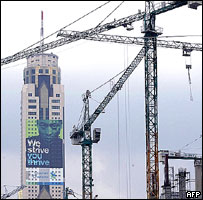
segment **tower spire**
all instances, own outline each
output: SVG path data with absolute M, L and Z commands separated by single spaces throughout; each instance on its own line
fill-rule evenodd
M 43 11 L 41 11 L 41 25 L 40 38 L 41 42 L 40 40 L 40 44 L 41 48 L 44 43 L 44 39 L 43 41 L 44 38 L 44 34 L 43 23 Z

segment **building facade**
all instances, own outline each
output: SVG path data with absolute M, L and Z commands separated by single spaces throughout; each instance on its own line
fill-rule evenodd
M 24 70 L 23 78 L 24 80 L 24 84 L 21 93 L 21 185 L 26 185 L 27 187 L 23 189 L 22 198 L 25 199 L 36 199 L 43 193 L 47 192 L 49 197 L 56 199 L 63 199 L 64 195 L 65 181 L 65 162 L 64 129 L 64 87 L 61 83 L 61 71 L 58 65 L 58 56 L 52 53 L 48 54 L 42 53 L 31 56 L 27 58 L 27 66 Z

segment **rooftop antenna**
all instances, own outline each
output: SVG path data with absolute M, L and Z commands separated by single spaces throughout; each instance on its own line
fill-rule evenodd
M 41 11 L 41 25 L 40 38 L 40 46 L 42 50 L 42 46 L 44 43 L 44 35 L 43 22 L 43 11 Z

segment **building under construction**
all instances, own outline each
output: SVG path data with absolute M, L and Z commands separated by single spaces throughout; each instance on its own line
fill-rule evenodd
M 193 181 L 194 184 L 195 182 L 195 191 L 199 192 L 197 196 L 198 199 L 202 199 L 202 156 L 195 154 L 193 154 L 178 152 L 160 151 L 160 162 L 165 165 L 164 166 L 164 185 L 162 185 L 162 192 L 160 198 L 163 199 L 186 199 L 186 192 L 191 191 L 192 193 L 191 185 Z M 169 166 L 169 159 L 173 159 L 192 160 L 194 163 L 195 173 L 195 177 L 194 181 L 191 179 L 190 172 L 188 172 L 186 168 L 179 168 L 177 174 L 175 174 L 173 166 Z

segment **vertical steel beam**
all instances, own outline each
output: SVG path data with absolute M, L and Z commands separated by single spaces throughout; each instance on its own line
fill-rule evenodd
M 90 141 L 90 144 L 82 144 L 82 189 L 83 187 L 82 195 L 83 199 L 92 199 L 92 145 Z
M 154 3 L 146 0 L 145 6 L 144 30 L 141 32 L 145 33 L 145 46 L 146 50 L 145 59 L 145 106 L 146 128 L 146 165 L 147 187 L 147 199 L 159 199 L 159 177 L 158 154 L 158 112 L 157 89 L 157 36 L 158 34 L 155 29 L 155 15 L 151 13 L 154 9 Z
M 92 146 L 91 131 L 91 127 L 87 126 L 88 127 L 84 126 L 83 135 L 84 133 L 84 138 L 82 142 L 82 195 L 83 199 L 92 199 L 92 158 Z M 85 104 L 85 109 L 83 121 L 85 124 L 89 117 L 89 99 L 90 93 L 87 89 L 87 91 L 83 99 L 83 100 Z

